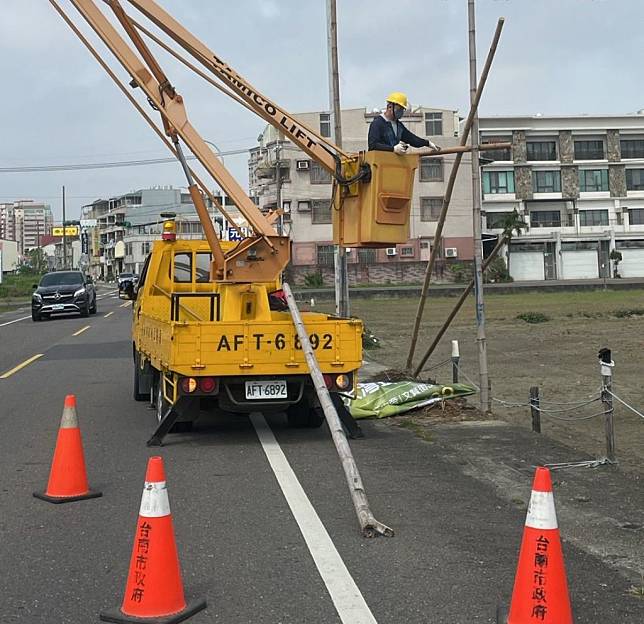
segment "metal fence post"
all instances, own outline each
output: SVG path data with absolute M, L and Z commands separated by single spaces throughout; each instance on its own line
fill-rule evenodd
M 459 363 L 460 359 L 459 346 L 458 340 L 452 340 L 452 351 L 451 355 L 452 367 L 452 383 L 456 384 L 459 383 Z
M 604 419 L 606 439 L 606 446 L 607 458 L 610 463 L 616 463 L 615 446 L 614 421 L 614 413 L 612 393 L 612 370 L 614 366 L 611 356 L 611 350 L 607 348 L 602 348 L 599 352 L 598 356 L 600 361 L 600 371 L 602 379 L 602 384 L 601 399 L 604 406 Z
M 539 388 L 538 386 L 534 386 L 530 388 L 530 405 L 532 420 L 532 431 L 536 433 L 541 433 L 540 407 Z

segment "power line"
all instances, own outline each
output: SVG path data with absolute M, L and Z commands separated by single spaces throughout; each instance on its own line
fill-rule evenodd
M 178 162 L 176 158 L 164 158 L 140 160 L 107 162 L 52 165 L 6 167 L 0 168 L 0 173 L 23 173 L 36 172 L 59 171 L 68 171 L 100 169 L 152 165 L 161 164 L 174 163 Z M 247 149 L 241 149 L 218 152 L 216 156 L 228 156 L 248 153 L 251 150 Z M 188 156 L 186 160 L 196 160 L 195 156 Z

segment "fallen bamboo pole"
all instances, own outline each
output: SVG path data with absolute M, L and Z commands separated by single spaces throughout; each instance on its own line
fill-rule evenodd
M 362 481 L 335 407 L 330 396 L 309 340 L 308 335 L 291 290 L 287 283 L 283 283 L 282 287 L 287 299 L 288 305 L 310 372 L 315 389 L 329 427 L 337 452 L 340 457 L 347 482 L 361 528 L 364 537 L 375 537 L 381 535 L 391 537 L 395 534 L 392 529 L 376 520 L 370 509 Z
M 427 360 L 431 355 L 440 341 L 447 329 L 474 287 L 474 280 L 472 279 L 466 287 L 456 304 L 439 331 L 414 372 L 414 377 L 418 376 L 422 370 Z M 507 238 L 503 237 L 496 245 L 487 259 L 483 262 L 482 269 L 484 272 L 506 242 Z
M 439 249 L 443 229 L 445 221 L 463 152 L 457 152 L 450 174 L 441 211 L 434 236 L 434 243 L 431 248 L 430 258 L 426 270 L 420 297 L 406 365 L 407 370 L 411 370 L 413 365 L 413 359 L 430 281 L 436 258 Z M 477 88 L 474 99 L 464 126 L 459 147 L 465 147 L 469 134 L 484 88 L 500 37 L 504 22 L 504 18 L 500 18 L 497 23 L 496 29 Z

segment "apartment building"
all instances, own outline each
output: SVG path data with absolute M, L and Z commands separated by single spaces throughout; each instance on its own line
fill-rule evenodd
M 481 142 L 511 141 L 512 149 L 483 154 L 493 157 L 495 162 L 482 166 L 482 208 L 486 230 L 498 234 L 504 217 L 516 209 L 526 224 L 524 234 L 514 238 L 505 252 L 511 275 L 516 280 L 572 279 L 610 277 L 616 274 L 621 277 L 644 277 L 644 111 L 630 115 L 482 117 L 480 121 Z M 620 252 L 622 259 L 617 266 L 609 256 L 613 250 Z
M 313 271 L 322 271 L 327 282 L 333 270 L 332 216 L 331 199 L 332 181 L 329 173 L 271 126 L 267 126 L 260 136 L 259 145 L 251 149 L 249 160 L 249 193 L 264 212 L 281 205 L 284 213 L 280 226 L 293 240 L 291 269 L 296 282 L 301 282 L 304 275 Z M 351 249 L 348 258 L 350 283 L 381 283 L 388 281 L 412 282 L 421 280 L 428 260 L 445 189 L 454 157 L 445 156 L 440 158 L 422 158 L 416 175 L 411 212 L 410 239 L 404 243 L 388 249 Z M 457 178 L 441 243 L 442 257 L 449 262 L 468 261 L 473 257 L 471 197 L 471 179 L 469 158 L 465 158 Z M 445 147 L 458 145 L 459 116 L 452 110 L 419 107 L 410 109 L 402 120 L 410 131 Z M 354 152 L 366 150 L 369 124 L 380 112 L 359 108 L 342 110 L 343 149 Z M 332 121 L 329 112 L 298 113 L 295 117 L 327 138 L 332 136 Z M 444 260 L 438 263 L 441 273 L 444 267 Z
M 203 237 L 203 230 L 188 190 L 167 186 L 139 190 L 105 199 L 99 199 L 82 207 L 82 218 L 84 223 L 91 224 L 84 228 L 87 239 L 87 251 L 90 273 L 98 278 L 108 280 L 116 278 L 122 272 L 139 273 L 154 241 L 160 239 L 162 227 L 162 213 L 170 212 L 176 215 L 178 235 L 185 238 Z M 231 226 L 221 217 L 212 203 L 208 199 L 207 204 L 218 234 L 224 239 L 231 237 Z M 236 209 L 228 197 L 223 198 L 215 193 L 218 201 L 223 202 L 227 211 L 238 225 L 242 222 Z
M 16 202 L 0 204 L 0 238 L 17 241 L 18 247 L 18 254 L 22 257 L 31 249 L 40 246 L 40 238 L 51 233 L 53 222 L 53 214 L 49 205 L 31 200 L 21 200 Z

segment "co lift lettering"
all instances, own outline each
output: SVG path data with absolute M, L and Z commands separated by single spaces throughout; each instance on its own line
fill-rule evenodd
M 273 104 L 265 100 L 258 94 L 253 91 L 244 81 L 239 78 L 231 68 L 215 55 L 212 55 L 222 76 L 247 97 L 252 99 L 255 104 L 263 108 L 272 117 L 277 118 L 277 109 Z M 279 123 L 287 132 L 298 139 L 302 139 L 307 141 L 307 147 L 310 149 L 317 145 L 316 141 L 309 137 L 297 124 L 293 123 L 289 126 L 287 123 L 288 119 L 286 115 L 282 114 Z

